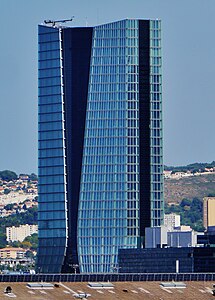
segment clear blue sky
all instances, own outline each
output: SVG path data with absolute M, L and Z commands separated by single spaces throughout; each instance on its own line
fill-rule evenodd
M 181 165 L 196 162 L 207 162 L 215 160 L 214 150 L 215 146 L 214 130 L 215 116 L 215 28 L 214 24 L 215 10 L 215 0 L 110 0 L 106 1 L 97 0 L 0 0 L 1 44 L 0 67 L 0 141 L 0 170 L 11 169 L 18 173 L 25 172 L 37 172 L 37 26 L 45 19 L 61 19 L 76 16 L 72 26 L 91 26 L 129 17 L 134 18 L 162 18 L 163 40 L 163 99 L 164 121 L 164 163 L 170 165 Z

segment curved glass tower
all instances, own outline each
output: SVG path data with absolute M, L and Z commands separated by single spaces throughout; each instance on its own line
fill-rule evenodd
M 39 246 L 37 267 L 42 272 L 72 272 L 77 264 L 79 272 L 111 272 L 117 266 L 118 248 L 135 248 L 144 243 L 145 227 L 162 225 L 163 219 L 163 175 L 161 62 L 161 29 L 159 20 L 134 20 L 128 19 L 90 28 L 75 28 L 39 26 L 39 108 Z M 52 42 L 51 38 L 55 32 L 59 39 Z M 58 66 L 53 65 L 54 60 L 58 61 Z

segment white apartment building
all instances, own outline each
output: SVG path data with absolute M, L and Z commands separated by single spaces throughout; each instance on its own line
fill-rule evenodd
M 18 227 L 13 226 L 11 227 L 6 227 L 6 233 L 7 241 L 10 242 L 18 241 L 22 242 L 26 237 L 31 235 L 35 233 L 38 233 L 38 225 L 31 225 L 27 224 L 25 225 L 21 225 Z
M 170 214 L 164 214 L 164 226 L 166 226 L 169 230 L 173 230 L 175 227 L 179 227 L 180 225 L 180 215 L 172 213 Z

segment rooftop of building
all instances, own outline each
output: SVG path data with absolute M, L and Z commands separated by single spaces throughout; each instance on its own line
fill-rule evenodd
M 106 22 L 101 24 L 90 26 L 73 26 L 72 20 L 44 20 L 44 22 L 38 25 L 41 26 L 45 26 L 53 28 L 87 28 L 85 27 L 93 28 L 103 26 L 109 24 L 113 24 L 118 22 L 122 22 L 126 20 L 130 20 L 145 21 L 161 21 L 161 19 L 155 18 L 151 19 L 147 18 L 146 19 L 134 18 L 123 18 L 125 19 L 116 20 L 108 22 Z M 68 25 L 66 25 L 64 24 L 68 22 Z
M 8 295 L 4 292 L 6 288 L 10 286 L 14 295 L 16 296 L 16 299 L 29 300 L 29 296 L 32 300 L 41 299 L 45 300 L 48 299 L 56 300 L 61 299 L 82 299 L 77 295 L 82 294 L 91 295 L 86 299 L 105 300 L 110 300 L 119 299 L 121 300 L 134 299 L 166 300 L 172 299 L 177 300 L 191 300 L 195 299 L 202 300 L 213 299 L 212 290 L 214 282 L 184 282 L 186 285 L 185 289 L 182 284 L 171 289 L 165 285 L 161 287 L 161 282 L 121 282 L 113 283 L 113 287 L 98 288 L 96 287 L 90 288 L 86 282 L 64 283 L 57 283 L 57 286 L 51 287 L 28 287 L 26 283 L 8 282 L 10 283 L 0 283 L 0 299 L 8 299 Z

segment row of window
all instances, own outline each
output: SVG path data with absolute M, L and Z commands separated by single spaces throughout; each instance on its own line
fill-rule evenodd
M 161 66 L 151 66 L 150 69 L 151 74 L 160 74 L 161 72 Z
M 63 166 L 64 164 L 64 158 L 62 157 L 56 157 L 52 158 L 39 158 L 39 167 L 57 166 Z
M 40 42 L 39 45 L 39 52 L 44 51 L 56 50 L 60 51 L 60 45 L 59 41 L 55 41 L 51 42 L 50 41 L 46 41 L 44 42 Z
M 84 225 L 83 229 L 79 225 L 78 234 L 81 238 L 83 236 L 82 243 L 89 246 L 93 246 L 100 245 L 104 244 L 104 240 L 103 236 L 110 237 L 112 237 L 112 243 L 115 238 L 113 237 L 121 236 L 125 235 L 125 221 L 122 221 L 120 225 L 117 224 L 117 221 L 121 221 L 121 219 L 117 220 L 118 219 L 115 219 L 111 221 L 115 223 L 114 224 L 106 225 L 109 223 L 102 222 L 98 228 L 94 227 L 94 223 L 93 220 L 86 220 L 86 222 Z M 89 225 L 86 230 L 85 227 L 86 225 Z M 104 234 L 104 229 L 106 232 L 106 234 Z M 111 247 L 111 244 L 109 244 L 109 247 Z M 116 246 L 117 242 L 115 242 Z M 111 252 L 112 251 L 108 252 L 111 253 Z M 94 234 L 91 233 L 93 232 Z
M 118 110 L 123 111 L 126 113 L 127 113 L 127 111 L 126 106 L 130 111 L 132 110 L 136 110 L 138 113 L 138 108 L 139 104 L 138 102 L 133 100 L 131 101 L 110 101 L 106 103 L 104 102 L 106 101 L 98 101 L 94 99 L 93 99 L 88 108 L 88 113 L 92 112 L 96 112 L 103 113 L 103 111 L 109 111 L 113 113 L 117 113 Z
M 60 104 L 62 101 L 61 95 L 51 95 L 47 96 L 39 96 L 38 99 L 39 105 L 57 104 Z
M 46 149 L 62 148 L 63 148 L 63 139 L 59 138 L 61 139 L 49 140 L 39 141 L 39 150 Z
M 61 85 L 56 85 L 57 86 L 41 87 L 40 87 L 38 92 L 39 96 L 55 95 L 60 94 L 61 94 Z M 59 82 L 57 83 L 59 84 Z
M 152 201 L 157 200 L 164 200 L 162 199 L 163 195 L 162 191 L 156 191 L 151 193 L 151 197 Z
M 159 209 L 163 207 L 163 202 L 161 198 L 160 201 L 153 201 L 152 204 L 152 208 L 155 209 Z
M 62 175 L 51 175 L 49 176 L 40 176 L 39 181 L 39 185 L 44 184 L 49 184 L 64 183 L 64 176 Z
M 134 146 L 138 146 L 139 144 L 139 138 L 135 137 L 136 138 L 131 137 L 125 138 L 127 137 L 115 137 L 112 136 L 108 137 L 100 137 L 96 139 L 94 138 L 86 138 L 85 142 L 85 146 L 94 146 L 96 147 L 105 146 L 109 147 L 114 146 L 118 147 L 123 146 L 130 146 L 130 145 Z M 55 135 L 55 131 L 46 132 L 41 132 L 39 135 L 41 139 L 50 139 L 54 137 Z M 44 133 L 44 134 L 42 137 L 41 134 Z M 47 134 L 50 133 L 50 135 Z M 52 132 L 53 134 L 53 135 L 51 134 Z M 56 137 L 57 139 L 57 134 Z
M 155 38 L 160 39 L 161 37 L 161 30 L 150 30 L 150 38 Z
M 151 138 L 151 146 L 153 147 L 154 146 L 158 146 L 162 145 L 162 138 L 160 137 L 153 137 L 155 138 Z
M 54 68 L 60 68 L 61 66 L 60 59 L 51 59 L 47 60 L 39 61 L 38 65 L 39 73 L 40 75 L 40 71 L 44 69 L 47 70 L 45 69 Z
M 65 202 L 65 192 L 61 192 L 63 193 L 57 193 L 43 194 L 39 193 L 39 202 L 58 202 L 60 201 Z
M 43 114 L 39 114 L 39 121 L 40 123 L 45 122 L 51 122 L 58 121 L 62 121 L 62 112 L 57 112 L 59 113 L 54 112 L 56 113 L 51 113 L 47 114 L 49 113 Z
M 39 61 L 50 59 L 60 59 L 60 51 L 58 50 L 49 50 L 47 51 L 39 51 Z
M 128 193 L 127 194 L 129 200 L 127 202 L 127 207 L 128 211 L 130 209 L 136 209 L 138 208 L 139 210 L 139 202 L 135 199 L 138 199 L 138 194 L 140 194 L 136 192 L 134 193 L 135 195 L 134 201 L 133 199 L 131 202 L 132 197 L 131 199 L 132 195 L 130 195 L 134 192 L 130 192 Z
M 116 107 L 118 107 L 118 103 L 124 103 L 125 106 L 127 102 L 129 106 L 130 105 L 132 104 L 131 101 L 135 104 L 135 100 L 136 101 L 139 99 L 138 94 L 136 91 L 133 91 L 125 92 L 125 90 L 122 92 L 118 91 L 112 92 L 102 93 L 104 92 L 97 92 L 91 93 L 91 91 L 88 95 L 88 100 L 90 101 L 88 105 L 90 109 L 97 110 L 98 110 L 98 107 L 102 109 L 106 109 L 104 108 L 106 107 L 102 108 L 102 103 L 100 105 L 100 101 L 101 102 L 106 103 L 107 109 L 109 106 L 112 107 L 112 105 L 116 105 Z M 128 103 L 127 101 L 128 99 Z
M 150 39 L 150 47 L 159 47 L 160 49 L 161 45 L 161 39 Z
M 92 84 L 91 82 L 90 89 L 90 93 L 104 93 L 123 92 L 125 91 L 132 92 L 138 91 L 139 84 L 135 83 L 104 83 L 100 84 L 98 83 Z M 160 91 L 159 85 L 156 85 L 156 92 Z M 152 89 L 151 91 L 153 91 Z
M 66 237 L 67 233 L 64 227 L 64 229 L 59 229 L 57 228 L 53 229 L 49 228 L 51 229 L 43 229 L 41 228 L 39 232 L 39 237 L 42 238 L 49 238 L 51 237 L 55 238 L 62 237 Z M 51 261 L 53 264 L 53 260 L 51 257 Z M 48 257 L 47 258 L 48 260 Z
M 59 31 L 54 31 L 56 32 L 47 32 L 47 35 L 46 33 L 44 34 L 39 33 L 38 40 L 39 38 L 39 44 L 45 42 L 58 42 L 59 44 Z
M 133 73 L 123 74 L 115 74 L 117 73 L 111 74 L 102 73 L 100 74 L 91 74 L 91 83 L 93 84 L 97 83 L 101 84 L 110 83 L 115 83 L 138 82 L 138 74 Z M 159 75 L 154 75 L 157 76 Z
M 129 47 L 131 48 L 138 47 L 138 41 L 139 43 L 137 36 L 129 36 L 125 37 L 125 32 L 127 36 L 129 33 L 130 35 L 130 31 L 122 32 L 124 31 L 119 31 L 119 35 L 116 37 L 108 38 L 110 37 L 105 36 L 98 38 L 94 38 L 93 41 L 93 48 L 95 49 L 101 47 L 110 49 L 116 47 Z
M 127 184 L 129 189 L 130 189 L 130 184 L 131 182 L 138 183 L 138 175 L 134 174 L 128 174 L 127 176 L 123 176 L 125 177 L 125 182 L 121 181 L 121 182 L 116 181 L 116 178 L 121 176 L 116 176 L 112 173 L 112 178 L 106 174 L 94 174 L 96 175 L 91 175 L 91 180 L 89 175 L 86 181 L 82 182 L 82 187 L 81 189 L 83 192 L 88 190 L 89 187 L 91 191 L 104 191 L 106 190 L 111 192 L 113 197 L 113 199 L 117 199 L 115 195 L 114 196 L 114 191 L 122 191 L 126 190 Z M 107 196 L 103 195 L 101 196 L 110 198 L 109 194 L 111 193 L 108 192 Z M 99 184 L 96 184 L 95 178 L 96 179 L 100 180 Z M 109 180 L 110 181 L 106 181 L 107 176 L 108 178 Z M 110 180 L 113 179 L 113 181 Z
M 52 202 L 42 202 L 40 201 L 39 211 L 42 212 L 57 211 L 61 211 L 65 210 L 65 202 L 61 201 L 60 203 L 60 201 L 56 202 L 58 201 Z
M 62 112 L 62 103 L 54 103 L 56 104 L 52 103 L 54 104 L 43 105 L 39 105 L 38 110 L 39 114 L 41 114 L 46 113 L 44 114 L 51 113 Z
M 38 139 L 39 137 L 39 141 L 44 140 L 50 140 L 57 139 L 61 139 L 63 134 L 62 131 L 63 130 L 56 130 L 54 131 L 43 131 L 39 132 Z
M 57 121 L 55 122 L 49 122 L 39 123 L 38 128 L 39 131 L 45 131 L 54 130 L 52 131 L 58 130 L 62 130 L 62 127 L 63 125 L 61 121 Z
M 93 111 L 88 111 L 87 118 L 92 120 L 105 119 L 121 119 L 125 118 L 128 113 L 128 115 L 129 118 L 135 118 L 135 120 L 138 116 L 138 111 L 135 111 L 135 110 L 127 112 L 126 110 L 101 110 L 95 111 L 95 110 Z
M 104 166 L 100 165 L 84 165 L 83 168 L 83 173 L 90 174 L 90 173 L 94 174 L 94 173 L 99 175 L 100 172 L 100 174 L 103 173 L 105 171 L 107 178 L 104 180 L 114 180 L 114 177 L 112 176 L 119 176 L 120 173 L 125 171 L 126 164 L 117 164 L 115 165 L 108 165 Z M 111 179 L 107 179 L 110 177 L 111 175 Z M 116 177 L 116 179 L 119 179 L 119 177 Z M 111 173 L 106 173 L 109 172 Z M 108 164 L 108 161 L 107 162 Z
M 150 57 L 154 57 L 153 56 L 157 57 L 161 57 L 161 48 L 157 47 L 159 48 L 152 48 L 151 46 L 150 51 Z
M 130 19 L 125 19 L 127 20 L 122 20 L 114 22 L 108 24 L 100 25 L 95 27 L 94 31 L 98 34 L 104 31 L 107 31 L 106 35 L 107 33 L 115 29 L 120 29 L 124 30 L 126 28 L 130 29 L 135 28 L 135 29 L 138 28 L 138 20 Z
M 161 93 L 162 92 L 162 88 L 161 84 L 151 84 L 150 87 L 150 91 L 151 93 L 156 92 Z
M 152 183 L 151 185 L 152 191 L 161 191 L 163 187 L 164 186 L 160 183 Z
M 84 192 L 81 190 L 80 200 L 82 201 L 81 203 L 85 201 L 98 200 L 97 205 L 98 209 L 102 207 L 101 201 L 105 200 L 103 199 L 110 200 L 111 203 L 113 199 L 117 200 L 117 202 L 120 202 L 121 200 L 121 208 L 124 208 L 125 202 L 123 202 L 127 199 L 126 192 L 121 191 L 117 191 L 113 192 L 107 190 L 107 188 L 104 188 L 102 192 L 97 191 L 91 192 L 93 191 L 88 190 L 85 192 Z M 109 196 L 110 193 L 110 198 Z M 82 187 L 81 188 L 82 190 Z
M 50 68 L 48 69 L 43 69 L 39 70 L 38 75 L 39 80 L 43 79 L 48 78 L 58 77 L 61 76 L 61 69 L 59 68 Z
M 109 167 L 107 169 L 105 165 L 95 166 L 89 165 L 88 169 L 86 164 L 83 168 L 82 181 L 84 183 L 90 183 L 99 181 L 101 185 L 104 185 L 107 181 L 113 180 L 113 184 L 117 184 L 117 185 L 122 187 L 118 189 L 122 189 L 125 181 L 126 177 L 125 177 L 127 173 L 125 172 L 126 168 L 126 165 L 119 167 L 116 168 L 112 165 Z M 85 173 L 86 169 L 87 170 L 91 171 L 91 173 Z M 117 173 L 118 170 L 121 170 L 121 173 Z M 124 172 L 122 172 L 122 167 L 124 170 Z M 83 190 L 85 189 L 87 188 L 83 188 Z
M 151 110 L 157 110 L 161 111 L 161 103 L 159 102 L 151 102 Z
M 39 193 L 45 193 L 43 194 L 48 193 L 64 193 L 65 189 L 65 187 L 63 183 L 63 179 L 61 184 L 47 184 L 45 181 L 44 185 L 41 185 L 41 183 L 38 187 Z
M 38 211 L 38 219 L 39 221 L 54 220 L 65 220 L 66 216 L 65 208 L 63 212 L 63 210 L 61 211 L 54 211 L 44 212 Z
M 39 88 L 45 87 L 49 87 L 54 86 L 61 85 L 61 77 L 59 76 L 54 76 L 56 77 L 43 78 L 38 80 L 38 84 Z
M 163 159 L 162 156 L 151 156 L 151 160 L 150 158 L 151 163 L 159 164 L 162 163 Z
M 87 121 L 86 124 L 87 132 L 93 128 L 97 129 L 102 128 L 123 128 L 123 130 L 126 126 L 132 128 L 132 127 L 137 128 L 138 128 L 139 124 L 139 120 L 134 120 L 130 119 L 126 120 L 125 118 L 119 119 L 110 119 L 96 120 L 88 119 L 87 117 Z M 158 120 L 160 116 L 160 112 L 159 111 L 156 111 L 152 112 L 153 119 L 157 118 Z
M 160 93 L 154 92 L 150 94 L 150 97 L 151 101 L 160 101 L 161 103 L 162 98 L 162 94 Z
M 128 130 L 134 130 L 136 133 L 137 136 L 139 128 L 138 130 L 137 128 L 135 129 L 117 128 L 113 129 L 115 128 L 110 129 L 106 128 L 102 129 L 103 128 L 96 128 L 89 131 L 87 131 L 87 135 L 86 139 L 91 138 L 95 138 L 99 136 L 100 138 L 101 139 L 111 137 L 113 138 L 118 137 L 122 137 L 124 136 L 125 138 L 129 135 Z
M 83 164 L 86 165 L 103 165 L 104 171 L 107 163 L 108 163 L 110 169 L 113 168 L 117 164 L 125 164 L 126 162 L 126 157 L 121 155 L 109 155 L 109 153 L 106 154 L 108 155 L 102 156 L 93 156 L 95 155 L 84 156 L 83 160 Z M 127 158 L 129 162 L 131 162 L 136 163 L 138 159 L 136 156 L 130 156 Z M 112 165 L 114 166 L 111 167 L 111 164 Z
M 83 183 L 82 181 L 81 191 L 83 194 L 83 200 L 88 200 L 88 197 L 93 199 L 97 199 L 118 200 L 122 199 L 122 197 L 125 198 L 124 193 L 126 186 L 125 182 L 121 182 L 119 183 L 112 181 L 111 175 L 107 174 L 106 177 L 108 181 L 103 182 L 103 181 L 98 183 L 94 181 Z M 129 182 L 127 184 L 127 191 L 138 191 L 139 185 L 139 184 L 137 180 L 133 183 Z M 87 192 L 91 192 L 94 193 L 95 195 L 92 194 L 90 197 Z M 40 194 L 43 191 L 39 190 Z M 52 192 L 52 190 L 50 187 L 50 192 Z M 100 193 L 98 194 L 96 196 L 96 193 Z
M 109 154 L 114 155 L 123 155 L 127 154 L 126 151 L 126 147 L 124 146 L 101 146 L 97 147 L 91 146 L 85 146 L 84 149 L 84 154 L 85 156 L 92 155 L 92 156 L 95 155 L 101 156 L 102 157 L 97 159 L 105 160 L 105 156 Z M 129 148 L 128 154 L 138 154 L 136 149 L 131 149 Z M 40 149 L 43 149 L 41 146 Z M 102 164 L 102 161 L 101 162 Z
M 151 209 L 151 214 L 152 218 L 161 218 L 161 216 L 162 214 L 160 209 L 156 210 Z
M 161 27 L 161 21 L 159 20 L 150 20 L 150 29 L 160 29 Z
M 133 98 L 128 100 L 123 99 L 123 101 L 118 99 L 118 97 L 114 98 L 115 93 L 107 94 L 102 93 L 100 94 L 90 94 L 90 98 L 88 100 L 90 101 L 88 105 L 88 112 L 93 111 L 109 111 L 125 110 L 128 105 L 129 108 L 129 105 L 131 109 L 137 109 L 138 103 L 135 98 L 134 100 Z M 129 98 L 134 95 L 129 95 L 131 94 L 130 92 L 128 96 Z M 100 99 L 99 99 L 95 96 L 101 96 Z M 105 99 L 103 99 L 103 96 L 105 96 Z M 106 97 L 109 96 L 108 98 Z
M 65 246 L 65 241 L 64 241 L 61 246 L 61 247 L 55 245 L 55 243 L 54 241 L 52 247 L 41 247 L 38 249 L 40 257 L 43 255 L 52 256 L 52 255 L 55 256 L 59 257 L 61 255 L 65 256 L 64 255 L 65 250 L 66 244 Z M 54 261 L 51 262 L 54 263 Z M 43 227 L 42 225 L 41 227 Z M 61 264 L 62 266 L 62 263 Z

